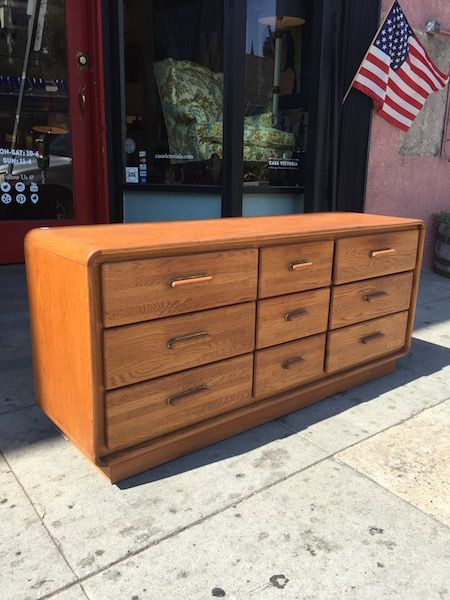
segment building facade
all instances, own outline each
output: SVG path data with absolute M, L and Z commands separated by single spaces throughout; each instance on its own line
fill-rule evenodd
M 350 210 L 424 216 L 445 207 L 449 166 L 442 147 L 447 92 L 433 96 L 406 136 L 372 115 L 372 100 L 353 90 L 342 107 L 342 99 L 381 19 L 379 0 L 132 0 L 0 0 L 0 188 L 0 262 L 21 262 L 24 234 L 33 227 L 108 222 L 150 221 L 270 215 L 329 210 Z M 449 69 L 449 41 L 444 35 L 428 36 L 422 32 L 427 19 L 450 23 L 449 9 L 443 0 L 433 0 L 419 10 L 413 0 L 403 0 L 402 6 L 442 69 Z M 422 164 L 426 177 L 418 180 Z M 390 8 L 382 4 L 381 17 Z

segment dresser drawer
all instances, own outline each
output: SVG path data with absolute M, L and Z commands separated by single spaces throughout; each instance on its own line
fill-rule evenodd
M 254 395 L 258 397 L 296 387 L 323 375 L 324 371 L 325 333 L 298 341 L 288 343 L 272 348 L 257 351 L 255 355 L 255 372 Z
M 179 371 L 252 351 L 254 346 L 255 302 L 205 311 L 138 324 L 104 330 L 104 355 L 105 387 L 110 389 Z
M 388 232 L 365 236 L 342 239 L 336 240 L 334 283 L 338 284 L 361 280 L 370 278 L 415 269 L 418 240 L 418 229 L 399 232 Z
M 262 348 L 274 345 L 319 333 L 326 331 L 328 322 L 330 291 L 329 287 L 324 289 L 316 290 L 267 299 L 258 302 L 257 311 L 257 327 L 256 348 Z
M 259 297 L 264 298 L 311 289 L 329 286 L 331 281 L 334 241 L 324 241 L 299 244 L 285 245 L 261 249 L 260 266 Z
M 204 420 L 252 402 L 253 355 L 247 355 L 196 368 L 169 376 L 111 391 L 106 394 L 106 429 L 108 449 L 113 451 L 124 447 L 131 446 Z
M 410 302 L 413 277 L 413 272 L 399 274 L 372 279 L 365 281 L 348 284 L 333 288 L 332 296 L 330 329 L 334 329 L 374 318 L 408 309 Z
M 408 310 L 394 315 L 380 318 L 334 331 L 328 334 L 327 359 L 327 372 L 333 372 L 356 365 L 393 352 L 402 348 L 405 344 L 408 315 Z
M 256 298 L 258 251 L 254 249 L 240 250 L 110 263 L 102 266 L 102 284 L 103 321 L 106 327 L 143 321 L 252 300 Z

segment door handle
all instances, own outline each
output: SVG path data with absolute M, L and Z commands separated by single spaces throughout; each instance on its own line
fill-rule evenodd
M 79 103 L 80 115 L 82 119 L 84 116 L 86 105 L 86 96 L 84 88 L 83 90 L 79 90 L 78 95 L 79 93 Z

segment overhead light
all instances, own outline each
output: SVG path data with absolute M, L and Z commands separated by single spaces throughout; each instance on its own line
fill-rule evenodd
M 257 19 L 262 24 L 267 25 L 275 29 L 280 29 L 288 27 L 293 27 L 302 25 L 306 23 L 306 8 L 302 0 L 276 0 L 272 2 L 266 2 L 263 11 L 263 15 Z

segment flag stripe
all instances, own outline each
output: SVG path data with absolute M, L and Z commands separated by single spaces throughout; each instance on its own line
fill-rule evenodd
M 405 117 L 397 112 L 396 110 L 389 106 L 390 105 L 385 104 L 379 113 L 380 112 L 382 112 L 389 115 L 393 118 L 407 126 L 409 128 L 412 122 L 412 119 Z
M 375 73 L 363 67 L 360 70 L 360 74 L 365 77 L 371 80 L 382 90 L 386 88 L 387 78 L 384 81 L 378 77 Z
M 371 80 L 359 74 L 355 80 L 355 84 L 358 83 L 365 89 L 363 90 L 359 90 L 369 94 L 375 102 L 381 105 L 383 104 L 385 96 L 385 90 L 380 88 Z M 370 93 L 366 92 L 370 89 Z
M 408 131 L 430 94 L 444 88 L 450 80 L 450 72 L 447 76 L 435 66 L 409 24 L 397 0 L 396 0 L 384 20 L 359 68 L 352 85 L 372 98 L 377 107 L 377 114 L 403 131 Z
M 418 70 L 419 69 L 430 78 L 437 90 L 441 89 L 443 87 L 443 83 L 441 79 L 437 77 L 433 70 L 429 68 L 431 67 L 424 60 L 422 55 L 411 45 L 409 58 L 411 59 L 411 63 L 417 66 Z
M 415 117 L 424 105 L 421 105 L 418 107 L 414 105 L 408 100 L 406 100 L 400 96 L 396 94 L 392 87 L 388 87 L 386 93 L 387 97 L 394 101 L 398 105 L 413 116 Z
M 401 122 L 394 118 L 393 117 L 382 110 L 378 110 L 377 114 L 395 126 L 399 128 L 405 132 L 409 130 L 410 124 L 409 126 Z
M 388 74 L 389 72 L 389 65 L 388 63 L 381 60 L 381 59 L 371 52 L 369 52 L 366 58 L 366 60 L 370 62 L 377 67 L 380 71 L 385 73 Z
M 422 64 L 414 57 L 410 54 L 407 60 L 407 62 L 410 67 L 412 72 L 420 79 L 426 82 L 433 92 L 437 92 L 440 88 L 440 84 L 438 84 L 437 80 L 431 78 L 431 74 L 430 71 L 425 71 Z
M 416 116 L 416 114 L 412 114 L 410 111 L 405 109 L 392 98 L 387 94 L 386 98 L 385 99 L 385 105 L 387 105 L 393 109 L 394 110 L 400 115 L 408 119 L 412 122 Z
M 423 107 L 426 98 L 421 94 L 418 93 L 400 78 L 398 71 L 392 71 L 390 74 L 390 85 L 396 86 L 403 91 L 405 95 L 405 99 L 414 101 L 422 107 Z
M 408 86 L 425 100 L 429 94 L 421 87 L 406 74 L 402 66 L 401 68 L 396 71 L 397 76 Z
M 430 68 L 435 72 L 436 76 L 442 80 L 443 85 L 447 84 L 449 80 L 449 74 L 444 74 L 432 61 L 429 55 L 425 49 L 415 36 L 412 36 L 409 41 L 410 45 L 411 45 L 426 59 L 428 63 Z

